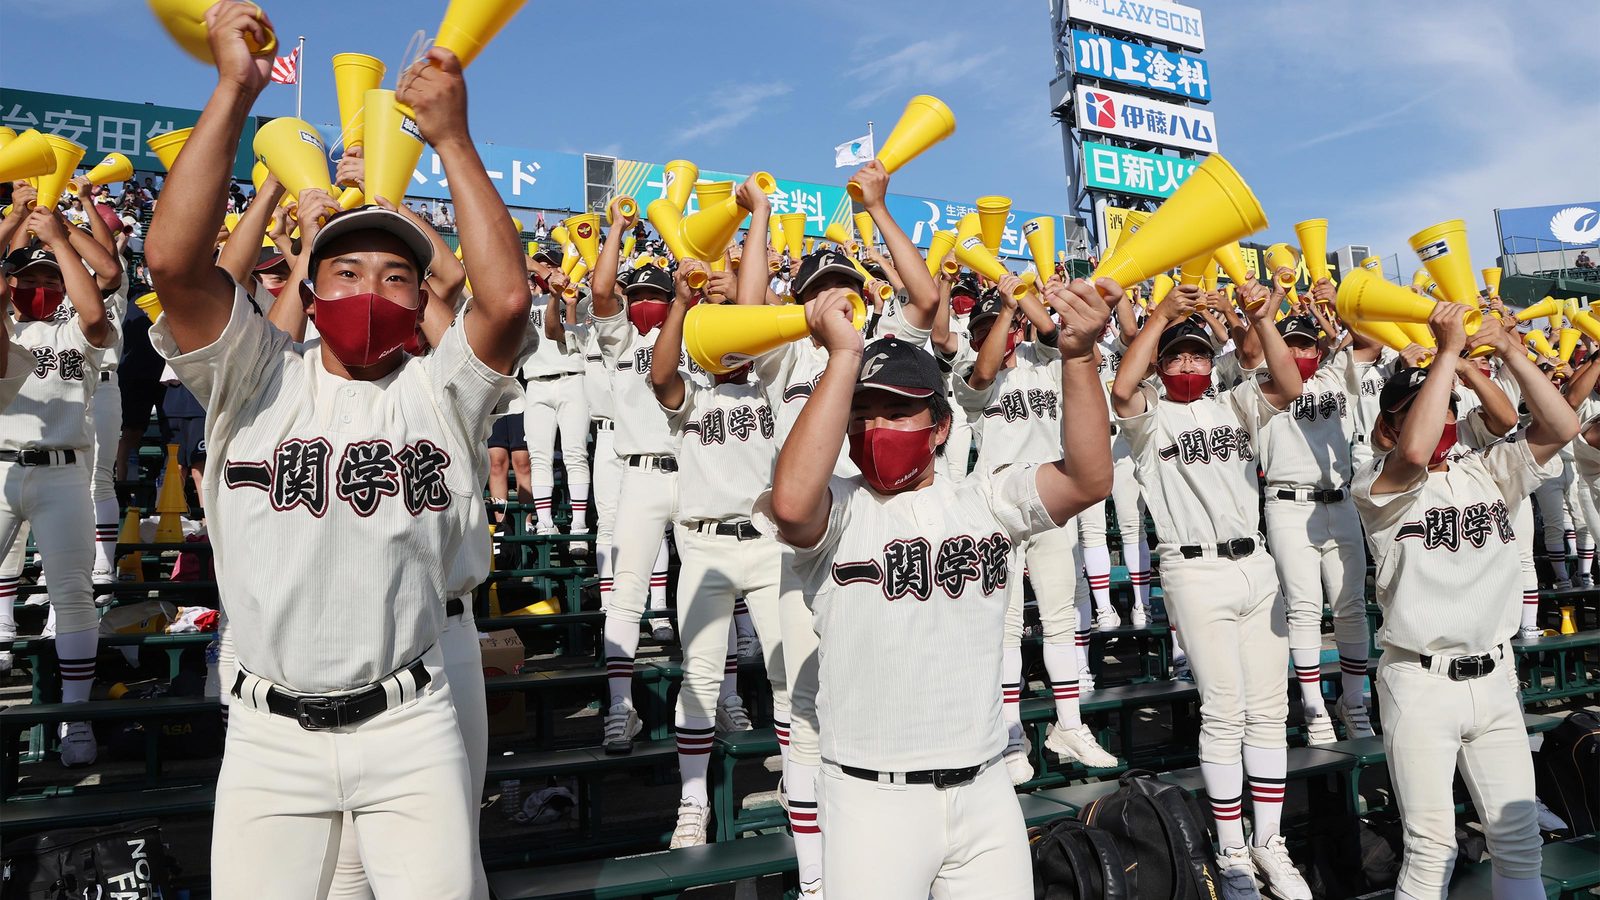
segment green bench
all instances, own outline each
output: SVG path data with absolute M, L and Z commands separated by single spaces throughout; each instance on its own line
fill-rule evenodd
M 528 868 L 490 873 L 488 879 L 492 895 L 500 900 L 627 900 L 631 898 L 670 900 L 688 889 L 783 873 L 787 890 L 797 888 L 792 840 L 785 834 L 771 834 L 739 840 L 615 859 Z
M 0 817 L 0 835 L 11 837 L 51 829 L 104 824 L 135 818 L 209 812 L 214 806 L 215 783 L 132 791 L 99 791 L 38 799 L 8 801 L 3 806 L 3 813 Z
M 146 599 L 181 599 L 191 600 L 195 598 L 215 600 L 218 596 L 217 585 L 215 581 L 186 581 L 176 582 L 160 580 L 156 581 L 122 581 L 92 585 L 92 592 L 97 598 L 109 595 L 120 597 L 146 595 Z M 19 599 L 35 595 L 48 593 L 48 585 L 19 585 L 17 592 Z M 214 602 L 206 605 L 216 606 Z
M 1520 664 L 1521 680 L 1529 686 L 1523 690 L 1524 703 L 1600 694 L 1600 631 L 1584 631 L 1573 634 L 1549 636 L 1524 640 L 1512 639 L 1511 644 Z M 1547 677 L 1554 683 L 1549 686 L 1544 685 Z
M 1573 900 L 1587 896 L 1590 890 L 1600 885 L 1600 838 L 1589 836 L 1544 845 L 1542 852 L 1541 877 L 1544 883 L 1545 895 L 1550 900 Z M 1492 896 L 1493 865 L 1487 861 L 1466 866 L 1456 865 L 1449 886 L 1449 900 L 1489 900 Z M 1395 891 L 1385 890 L 1362 895 L 1356 900 L 1392 900 Z
M 1163 748 L 1138 748 L 1134 739 L 1137 713 L 1144 709 L 1165 706 L 1172 710 L 1174 735 L 1186 733 L 1186 725 L 1199 701 L 1199 691 L 1193 683 L 1180 681 L 1157 681 L 1101 688 L 1082 696 L 1079 709 L 1084 716 L 1103 713 L 1117 716 L 1120 741 L 1115 754 L 1124 762 L 1132 759 L 1153 764 L 1166 756 Z M 1023 787 L 1030 788 L 1057 785 L 1088 776 L 1089 772 L 1076 763 L 1065 766 L 1052 762 L 1044 746 L 1049 726 L 1056 721 L 1054 701 L 1047 697 L 1021 700 L 1020 715 L 1032 743 L 1032 760 L 1039 775 Z M 1095 735 L 1109 749 L 1110 729 L 1101 727 Z M 1192 749 L 1178 753 L 1178 758 L 1192 758 Z
M 17 789 L 20 770 L 18 739 L 24 731 L 63 721 L 129 721 L 150 722 L 200 714 L 220 714 L 219 700 L 213 697 L 161 697 L 142 699 L 90 701 L 70 704 L 63 703 L 19 705 L 0 709 L 0 800 L 10 799 Z M 162 774 L 159 747 L 160 731 L 146 728 L 146 779 L 152 782 Z
M 535 710 L 537 726 L 537 746 L 547 750 L 554 735 L 555 709 L 550 697 L 554 694 L 588 688 L 604 691 L 607 680 L 605 667 L 587 667 L 581 668 L 524 672 L 520 674 L 488 677 L 484 680 L 487 694 L 518 692 L 531 696 Z M 665 712 L 664 696 L 667 689 L 662 672 L 651 663 L 638 663 L 635 667 L 634 687 L 644 689 L 636 705 L 652 740 L 666 738 L 670 729 L 671 715 Z
M 475 626 L 482 632 L 511 629 L 519 632 L 557 630 L 565 631 L 562 645 L 565 653 L 574 654 L 583 646 L 598 664 L 603 661 L 603 633 L 604 613 L 598 610 L 588 611 L 575 610 L 545 615 L 508 615 L 475 617 Z
M 520 752 L 489 756 L 486 772 L 486 783 L 491 785 L 506 779 L 541 779 L 554 776 L 575 778 L 577 788 L 577 808 L 579 835 L 586 840 L 593 837 L 596 824 L 601 821 L 600 806 L 591 789 L 591 780 L 608 774 L 633 769 L 672 767 L 676 779 L 676 741 L 669 739 L 636 743 L 631 753 L 626 755 L 609 755 L 597 747 L 589 747 L 548 751 Z

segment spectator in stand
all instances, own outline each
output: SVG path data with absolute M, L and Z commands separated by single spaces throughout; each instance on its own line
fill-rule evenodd
M 68 223 L 75 226 L 88 224 L 88 214 L 84 208 L 81 199 L 77 197 L 72 197 L 68 209 L 64 211 L 64 216 Z
M 1575 262 L 1576 267 L 1586 269 L 1595 267 L 1593 260 L 1588 255 L 1586 251 L 1580 250 L 1579 254 Z

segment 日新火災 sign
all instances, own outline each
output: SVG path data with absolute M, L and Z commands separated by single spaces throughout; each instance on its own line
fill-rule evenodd
M 1203 160 L 1180 158 L 1085 141 L 1083 145 L 1085 184 L 1088 189 L 1161 198 L 1169 197 Z

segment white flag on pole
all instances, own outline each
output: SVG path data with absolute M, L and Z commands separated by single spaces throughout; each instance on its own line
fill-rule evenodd
M 869 133 L 836 146 L 835 151 L 835 168 L 864 164 L 874 158 L 875 154 L 873 134 Z

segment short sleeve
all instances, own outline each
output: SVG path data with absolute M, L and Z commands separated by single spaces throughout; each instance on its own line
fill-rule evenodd
M 609 361 L 615 363 L 628 345 L 628 334 L 632 327 L 623 308 L 614 315 L 607 317 L 592 316 L 591 320 L 594 326 L 598 344 L 602 354 Z
M 1148 441 L 1155 428 L 1155 413 L 1159 399 L 1154 385 L 1147 381 L 1139 384 L 1139 393 L 1145 400 L 1145 409 L 1140 413 L 1130 417 L 1124 417 L 1116 414 L 1114 404 L 1112 408 L 1113 417 L 1121 431 L 1136 448 L 1140 442 Z
M 1537 485 L 1547 480 L 1561 476 L 1564 463 L 1559 453 L 1554 455 L 1542 465 L 1535 460 L 1526 438 L 1526 429 L 1521 429 L 1504 439 L 1490 445 L 1481 452 L 1483 464 L 1509 506 L 1514 507 L 1529 496 Z
M 504 395 L 517 385 L 515 378 L 498 373 L 483 362 L 472 349 L 466 337 L 464 316 L 458 318 L 447 330 L 438 348 L 419 361 L 430 379 L 441 410 L 461 434 L 474 441 L 485 431 L 488 418 Z
M 752 369 L 758 381 L 767 393 L 769 404 L 775 411 L 782 403 L 782 392 L 787 386 L 790 375 L 794 369 L 800 353 L 804 352 L 807 342 L 803 341 L 795 341 L 780 346 L 755 358 L 752 362 Z
M 999 382 L 998 378 L 982 389 L 972 388 L 967 379 L 972 373 L 975 360 L 952 371 L 950 378 L 951 389 L 959 406 L 970 411 L 980 411 L 987 405 Z
M 806 548 L 785 542 L 772 515 L 771 504 L 772 489 L 762 492 L 754 504 L 752 520 L 757 529 L 774 535 L 778 541 L 792 547 L 795 552 L 797 573 L 809 583 L 816 567 L 832 557 L 832 552 L 850 522 L 853 497 L 863 483 L 861 477 L 845 478 L 831 475 L 827 488 L 829 495 L 829 509 L 824 532 L 814 544 Z
M 1020 542 L 1039 533 L 1058 527 L 1043 504 L 1037 485 L 1038 465 L 1029 464 L 1005 467 L 987 478 L 988 499 L 991 511 L 1013 542 Z
M 1376 457 L 1357 474 L 1352 486 L 1352 496 L 1370 535 L 1376 540 L 1377 535 L 1387 531 L 1406 519 L 1410 511 L 1418 502 L 1428 479 L 1427 469 L 1419 469 L 1413 480 L 1398 492 L 1378 495 L 1374 493 L 1374 486 L 1391 454 L 1385 454 Z
M 232 411 L 249 401 L 272 367 L 282 366 L 291 340 L 256 312 L 248 292 L 236 285 L 230 317 L 222 332 L 211 344 L 186 353 L 180 353 L 165 321 L 157 321 L 149 331 L 152 346 L 167 362 L 183 384 L 192 392 L 209 414 L 218 415 Z
M 684 397 L 679 407 L 675 409 L 668 407 L 657 399 L 658 405 L 666 416 L 669 427 L 675 436 L 680 434 L 686 422 L 698 417 L 694 415 L 695 407 L 707 393 L 707 389 L 694 379 L 689 377 L 689 373 L 680 370 L 678 374 L 684 386 Z
M 1272 405 L 1263 392 L 1260 381 L 1253 377 L 1247 377 L 1241 383 L 1225 392 L 1226 400 L 1252 435 L 1259 433 L 1261 427 L 1267 420 L 1285 411 Z

